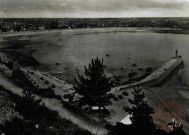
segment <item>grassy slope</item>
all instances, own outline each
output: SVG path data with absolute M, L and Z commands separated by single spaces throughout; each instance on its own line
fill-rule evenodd
M 15 127 L 16 128 L 12 127 L 11 131 L 13 131 L 18 134 L 19 134 L 19 129 L 15 129 L 17 128 L 24 128 L 21 126 L 23 126 L 27 129 L 23 130 L 24 133 L 27 130 L 33 129 L 35 134 L 42 134 L 47 131 L 50 133 L 55 134 L 64 134 L 68 133 L 73 134 L 84 134 L 89 135 L 90 133 L 80 128 L 76 125 L 71 122 L 71 121 L 64 119 L 60 118 L 60 117 L 56 111 L 53 111 L 49 109 L 44 106 L 38 105 L 34 105 L 29 112 L 33 112 L 28 114 L 31 114 L 31 117 L 28 117 L 28 115 L 26 112 L 25 107 L 27 107 L 23 99 L 23 98 L 20 97 L 7 90 L 6 90 L 2 87 L 1 86 L 1 90 L 8 93 L 10 98 L 16 103 L 16 107 L 15 108 L 20 114 L 24 116 L 24 119 L 20 121 L 23 121 L 22 125 L 20 125 L 20 127 L 18 125 L 14 125 Z M 35 124 L 39 124 L 40 126 L 39 130 L 41 130 L 40 132 L 34 130 L 36 130 L 34 127 L 34 129 L 30 126 L 35 126 Z M 25 127 L 26 126 L 28 121 L 24 121 L 29 118 L 29 121 L 33 121 L 31 122 L 29 127 Z M 8 125 L 12 123 L 7 123 L 6 127 L 5 126 L 4 130 L 10 133 L 7 128 L 9 127 Z

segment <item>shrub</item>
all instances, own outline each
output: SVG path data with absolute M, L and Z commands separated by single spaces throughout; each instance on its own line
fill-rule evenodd
M 153 70 L 153 68 L 151 67 L 147 67 L 146 70 L 147 73 L 151 73 Z
M 118 95 L 119 100 L 120 99 L 123 99 L 123 96 L 122 95 Z
M 40 89 L 36 90 L 35 91 L 36 94 L 42 96 L 42 97 L 51 98 L 55 98 L 59 100 L 60 98 L 61 100 L 61 96 L 60 95 L 56 95 L 53 89 L 49 87 L 49 88 L 44 89 Z
M 112 98 L 116 101 L 118 101 L 120 100 L 116 97 Z
M 115 94 L 111 93 L 110 93 L 106 96 L 109 98 L 114 98 L 115 96 Z
M 51 88 L 55 88 L 57 87 L 53 84 L 52 86 L 51 84 Z
M 32 71 L 31 70 L 30 74 L 34 75 L 34 72 Z
M 30 120 L 30 121 L 18 119 L 19 118 L 15 118 L 10 122 L 7 121 L 5 124 L 5 125 L 2 130 L 6 135 L 26 135 L 24 134 L 31 135 L 37 135 L 38 133 L 37 134 L 38 130 L 35 128 L 35 124 L 34 122 Z
M 65 94 L 63 97 L 64 99 L 68 99 L 69 98 L 69 94 Z
M 49 83 L 46 79 L 45 84 L 49 84 Z
M 139 71 L 143 71 L 143 68 L 138 68 Z
M 73 135 L 92 135 L 87 131 L 83 130 L 76 125 L 71 122 L 71 121 L 64 119 L 62 119 L 59 117 L 57 112 L 50 110 L 47 108 L 43 106 L 39 106 L 37 107 L 41 108 L 38 113 L 40 117 L 37 117 L 37 120 L 36 118 L 27 120 L 25 119 L 13 118 L 12 121 L 8 122 L 8 120 L 5 124 L 5 125 L 0 127 L 0 131 L 1 131 L 7 135 L 54 135 L 67 134 L 69 133 Z M 37 123 L 39 125 L 37 129 L 36 127 Z
M 126 92 L 123 92 L 121 93 L 125 96 L 126 96 L 130 95 Z

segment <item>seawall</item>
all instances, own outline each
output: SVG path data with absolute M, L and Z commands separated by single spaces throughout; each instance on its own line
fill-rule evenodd
M 164 64 L 150 75 L 148 76 L 144 79 L 139 82 L 134 83 L 126 85 L 120 86 L 112 89 L 120 90 L 133 87 L 136 86 L 153 86 L 161 84 L 172 72 L 173 71 L 182 64 L 183 64 L 183 58 L 181 57 L 176 59 L 172 59 L 170 60 Z

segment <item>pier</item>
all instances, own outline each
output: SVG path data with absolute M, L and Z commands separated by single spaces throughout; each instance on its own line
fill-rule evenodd
M 164 64 L 159 68 L 151 74 L 144 79 L 138 82 L 129 84 L 128 85 L 124 85 L 117 87 L 112 88 L 112 91 L 117 91 L 137 86 L 153 86 L 161 84 L 172 72 L 182 64 L 183 64 L 183 58 L 181 57 L 177 58 L 174 58 L 170 60 Z

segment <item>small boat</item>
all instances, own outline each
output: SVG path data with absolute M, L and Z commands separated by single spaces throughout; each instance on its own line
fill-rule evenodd
M 125 70 L 126 67 L 121 67 L 121 70 Z
M 60 65 L 61 64 L 60 59 L 60 55 L 59 57 L 59 61 L 56 62 L 56 65 Z
M 128 61 L 130 59 L 130 55 L 128 55 Z
M 80 68 L 75 69 L 78 70 L 80 70 Z
M 108 57 L 111 55 L 107 54 L 105 55 Z
M 134 67 L 138 65 L 135 63 L 131 65 Z
M 60 65 L 62 63 L 60 62 L 56 62 L 56 65 Z

